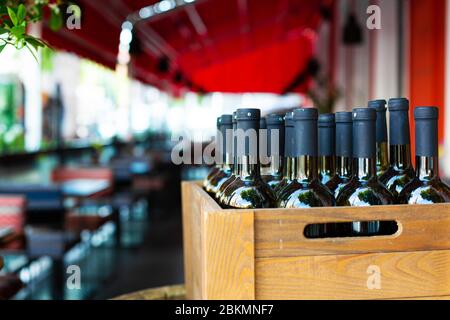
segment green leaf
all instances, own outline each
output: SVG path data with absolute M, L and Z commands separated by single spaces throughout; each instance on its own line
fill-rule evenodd
M 0 54 L 6 46 L 8 44 L 5 43 L 1 45 L 0 46 Z
M 10 32 L 17 38 L 20 38 L 25 34 L 26 30 L 25 26 L 16 26 L 12 28 L 11 28 Z
M 40 47 L 44 47 L 46 46 L 45 43 L 38 39 L 31 36 L 26 36 L 25 39 L 28 44 L 32 45 L 35 50 L 36 50 Z
M 7 7 L 9 18 L 10 16 L 10 19 L 14 25 L 17 25 L 18 21 L 17 16 L 15 12 L 12 8 L 8 7 Z
M 18 24 L 20 24 L 23 20 L 24 22 L 24 20 L 26 16 L 26 9 L 24 5 L 22 4 L 20 4 L 18 8 L 17 13 Z
M 51 16 L 49 22 L 50 29 L 54 31 L 58 31 L 62 27 L 63 23 L 63 20 L 62 15 L 61 15 L 59 10 L 51 10 Z
M 4 28 L 0 28 L 0 35 L 4 34 L 9 32 L 9 30 Z

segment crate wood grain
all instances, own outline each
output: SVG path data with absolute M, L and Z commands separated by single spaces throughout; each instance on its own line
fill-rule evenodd
M 182 182 L 184 247 L 186 290 L 188 299 L 405 299 L 427 298 L 446 299 L 450 296 L 450 204 L 381 206 L 358 208 L 344 207 L 296 209 L 223 210 L 201 187 L 198 182 Z M 315 239 L 305 239 L 303 231 L 308 224 L 375 220 L 380 221 L 396 221 L 399 229 L 395 234 L 387 236 Z M 367 282 L 377 277 L 375 286 Z

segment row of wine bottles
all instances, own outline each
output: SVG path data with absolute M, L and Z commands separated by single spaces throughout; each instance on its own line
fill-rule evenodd
M 440 180 L 438 165 L 438 107 L 418 107 L 414 108 L 416 150 L 416 169 L 412 166 L 410 142 L 409 101 L 405 98 L 389 99 L 388 109 L 385 100 L 371 100 L 365 108 L 357 107 L 351 112 L 341 112 L 319 115 L 316 108 L 298 108 L 284 115 L 271 114 L 262 119 L 260 109 L 239 109 L 232 115 L 223 115 L 218 118 L 218 136 L 216 150 L 221 156 L 220 164 L 213 168 L 204 182 L 204 188 L 224 208 L 300 208 L 334 206 L 364 206 L 398 204 L 420 204 L 450 202 L 450 188 Z M 261 163 L 260 148 L 265 149 L 268 161 Z M 353 228 L 371 228 L 371 225 L 359 226 Z M 259 132 L 255 135 L 245 134 L 250 131 Z M 386 119 L 387 108 L 389 115 L 389 127 Z M 261 147 L 261 141 L 267 144 L 266 148 Z

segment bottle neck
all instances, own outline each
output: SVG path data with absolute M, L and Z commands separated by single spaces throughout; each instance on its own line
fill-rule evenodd
M 283 157 L 279 156 L 271 156 L 270 159 L 270 166 L 269 170 L 270 174 L 274 176 L 279 175 L 282 173 L 283 163 Z
M 391 145 L 390 148 L 390 166 L 398 170 L 404 170 L 408 168 L 412 167 L 410 146 L 409 144 L 407 145 Z
M 295 158 L 293 157 L 285 157 L 285 161 L 283 171 L 283 176 L 285 179 L 292 180 L 294 176 L 294 166 Z
M 246 180 L 250 180 L 258 178 L 260 175 L 260 166 L 256 158 L 249 155 L 246 155 L 238 157 L 238 173 L 241 178 Z
M 437 156 L 432 157 L 416 156 L 416 176 L 421 180 L 431 180 L 435 178 L 439 178 L 439 166 L 438 161 L 439 161 Z
M 222 168 L 226 170 L 231 170 L 234 166 L 233 167 L 234 162 L 233 159 L 233 155 L 230 153 L 226 153 L 225 156 L 225 161 L 223 165 L 222 164 Z
M 239 175 L 239 169 L 240 169 L 239 167 L 237 158 L 236 153 L 233 156 L 233 162 L 232 171 L 233 175 Z
M 317 169 L 318 165 L 318 161 L 317 157 L 307 156 L 300 156 L 295 158 L 295 174 L 294 176 L 296 180 L 303 181 L 310 181 L 317 178 L 318 174 L 318 170 Z
M 376 160 L 372 158 L 354 158 L 353 165 L 353 176 L 359 179 L 360 180 L 368 180 L 374 177 L 376 177 Z
M 320 156 L 318 162 L 319 160 L 319 171 L 324 174 L 328 175 L 332 175 L 335 173 L 336 169 L 336 160 L 335 156 Z
M 338 156 L 336 159 L 336 173 L 341 177 L 347 177 L 347 178 L 351 177 L 352 171 L 352 159 L 349 157 Z
M 386 142 L 377 142 L 376 145 L 376 163 L 377 169 L 378 167 L 380 171 L 384 171 L 388 169 L 389 165 L 388 148 L 388 143 Z

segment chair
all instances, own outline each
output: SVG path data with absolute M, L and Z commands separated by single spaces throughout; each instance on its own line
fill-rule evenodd
M 66 227 L 70 230 L 80 232 L 84 230 L 94 231 L 109 220 L 113 220 L 116 226 L 117 243 L 120 244 L 120 219 L 118 210 L 113 206 L 114 198 L 112 197 L 114 188 L 114 177 L 112 169 L 99 167 L 93 168 L 60 167 L 53 170 L 51 177 L 52 181 L 56 183 L 61 183 L 72 180 L 98 180 L 107 181 L 110 186 L 108 189 L 88 199 L 79 200 L 78 207 L 84 212 L 81 215 L 79 211 L 73 210 L 66 215 Z M 112 214 L 107 216 L 102 216 L 98 211 L 99 207 L 109 204 L 112 209 Z
M 0 185 L 0 195 L 7 196 L 14 196 L 18 195 L 24 197 L 26 200 L 26 207 L 25 224 L 32 225 L 42 225 L 58 227 L 63 226 L 64 218 L 63 194 L 58 186 L 26 185 Z
M 86 179 L 91 180 L 100 180 L 107 181 L 111 187 L 100 194 L 96 194 L 96 198 L 100 198 L 106 196 L 111 195 L 113 191 L 113 172 L 111 169 L 98 167 L 96 168 L 84 168 L 60 167 L 53 170 L 51 176 L 51 180 L 55 183 L 60 183 L 72 180 L 82 180 Z
M 24 285 L 18 276 L 14 274 L 11 273 L 3 275 L 0 275 L 0 300 L 6 300 L 12 298 L 18 291 L 22 289 Z M 0 257 L 0 271 L 3 267 L 3 260 L 1 256 Z
M 6 245 L 3 249 L 13 250 L 24 249 L 24 231 L 26 208 L 26 200 L 24 196 L 0 196 L 0 228 L 11 228 L 14 233 L 12 241 Z

